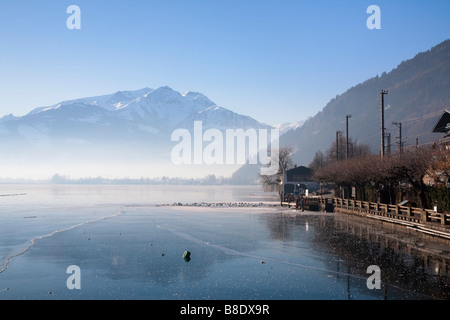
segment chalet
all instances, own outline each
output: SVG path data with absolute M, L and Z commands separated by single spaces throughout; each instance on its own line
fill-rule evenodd
M 283 178 L 284 192 L 285 195 L 294 194 L 307 194 L 309 191 L 318 189 L 318 183 L 312 180 L 312 170 L 304 166 L 297 166 L 294 168 L 286 171 Z
M 445 147 L 446 149 L 450 149 L 450 112 L 446 110 L 445 110 L 437 122 L 433 130 L 434 133 L 444 133 L 444 134 L 443 138 L 439 140 L 439 143 Z
M 450 112 L 446 109 L 436 123 L 433 130 L 434 133 L 442 133 L 445 135 L 439 140 L 439 144 L 445 148 L 446 150 L 450 151 Z M 450 188 L 450 178 L 446 172 L 441 170 L 442 171 L 436 170 L 434 176 L 426 174 L 423 180 L 424 183 L 428 185 L 435 185 L 437 182 L 446 184 L 447 188 Z

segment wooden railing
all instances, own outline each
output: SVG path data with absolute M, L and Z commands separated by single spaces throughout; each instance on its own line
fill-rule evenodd
M 332 201 L 332 204 L 335 208 L 364 213 L 378 215 L 403 220 L 414 222 L 422 223 L 424 222 L 437 223 L 441 225 L 450 225 L 450 215 L 445 213 L 438 213 L 433 210 L 396 205 L 384 204 L 362 201 L 356 200 L 335 198 L 321 199 L 319 198 L 321 205 L 324 206 Z

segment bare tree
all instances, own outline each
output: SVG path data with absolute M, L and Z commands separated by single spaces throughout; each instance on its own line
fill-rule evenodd
M 283 173 L 287 171 L 293 165 L 292 158 L 294 151 L 294 147 L 289 145 L 290 146 L 280 147 L 278 151 L 279 158 L 279 162 L 278 171 L 276 174 L 268 176 L 269 175 L 260 175 L 260 181 L 262 184 L 264 189 L 267 190 L 274 191 L 278 189 L 279 193 L 281 191 L 280 187 L 280 183 L 283 179 Z
M 292 157 L 294 153 L 294 147 L 290 145 L 289 146 L 281 147 L 279 150 L 279 173 L 281 173 L 281 174 L 286 171 L 291 167 L 293 166 Z
M 409 182 L 421 201 L 421 206 L 428 209 L 429 205 L 426 193 L 426 186 L 424 182 L 424 178 L 433 162 L 433 154 L 431 149 L 422 149 L 421 152 L 410 151 L 404 152 L 402 155 L 398 154 L 392 158 L 394 162 L 391 169 L 394 175 L 397 180 L 405 180 Z
M 355 186 L 360 190 L 359 195 L 360 200 L 365 200 L 364 190 L 368 184 L 372 190 L 377 191 L 381 202 L 395 204 L 398 200 L 399 189 L 403 183 L 408 183 L 420 201 L 422 207 L 426 208 L 430 205 L 426 195 L 426 186 L 424 182 L 425 175 L 430 173 L 431 168 L 443 168 L 439 171 L 439 175 L 442 179 L 442 172 L 447 172 L 447 178 L 443 178 L 448 180 L 449 163 L 448 159 L 443 156 L 433 156 L 432 150 L 428 149 L 423 149 L 419 151 L 405 151 L 402 155 L 396 154 L 382 159 L 378 156 L 373 156 L 361 158 L 354 158 L 347 161 L 331 162 L 315 171 L 315 178 L 320 181 L 327 182 L 333 182 L 343 188 L 348 190 L 351 186 Z
M 325 154 L 321 151 L 320 150 L 316 152 L 313 159 L 309 165 L 307 166 L 314 171 L 315 171 L 322 167 L 326 165 L 327 161 Z

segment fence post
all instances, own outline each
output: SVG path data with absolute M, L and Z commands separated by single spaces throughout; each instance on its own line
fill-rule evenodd
M 442 225 L 446 225 L 446 217 L 445 213 L 441 213 L 441 223 Z
M 420 218 L 421 222 L 426 222 L 427 220 L 427 212 L 423 209 L 422 209 L 420 214 Z

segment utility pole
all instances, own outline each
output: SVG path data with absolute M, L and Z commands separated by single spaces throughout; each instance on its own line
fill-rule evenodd
M 396 125 L 399 129 L 399 138 L 398 136 L 399 142 L 398 141 L 399 147 L 399 152 L 401 156 L 403 152 L 402 151 L 403 147 L 402 149 L 402 124 L 398 122 L 392 122 L 392 124 Z
M 391 154 L 391 133 L 387 133 L 386 135 L 387 141 L 387 153 L 388 155 Z
M 384 131 L 385 133 L 384 120 L 384 95 L 388 94 L 388 91 L 386 90 L 382 90 L 380 96 L 381 94 L 381 149 L 380 156 L 381 154 L 381 159 L 383 159 L 385 154 L 385 138 Z
M 346 158 L 347 162 L 349 158 L 349 118 L 351 118 L 351 116 L 352 115 L 348 114 L 346 116 Z
M 341 131 L 336 131 L 336 160 L 338 163 L 339 159 L 339 136 L 341 133 Z

